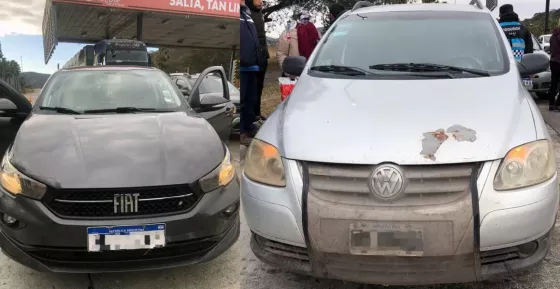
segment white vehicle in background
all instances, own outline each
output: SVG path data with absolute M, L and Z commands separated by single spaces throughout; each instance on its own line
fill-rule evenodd
M 549 49 L 550 43 L 551 34 L 547 34 L 545 35 L 541 35 L 538 40 L 539 40 L 539 42 L 542 46 L 545 52 L 549 53 Z

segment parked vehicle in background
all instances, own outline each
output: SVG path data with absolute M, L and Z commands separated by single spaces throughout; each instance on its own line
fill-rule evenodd
M 129 271 L 170 268 L 209 261 L 223 253 L 235 243 L 240 233 L 239 212 L 239 185 L 229 151 L 214 128 L 198 113 L 213 110 L 215 98 L 201 99 L 197 93 L 200 83 L 195 84 L 188 102 L 166 74 L 154 68 L 131 66 L 95 66 L 58 70 L 47 82 L 33 108 L 22 95 L 0 82 L 0 150 L 2 159 L 0 167 L 0 247 L 5 255 L 26 266 L 40 271 L 84 273 Z M 204 70 L 202 77 L 208 73 L 218 73 L 225 83 L 225 73 L 220 66 Z M 221 98 L 229 99 L 227 84 Z
M 537 97 L 542 98 L 548 98 L 548 91 L 550 86 L 551 80 L 551 73 L 549 68 L 548 70 L 531 76 L 531 84 L 528 88 L 529 91 L 536 94 Z M 550 61 L 550 55 L 546 52 L 544 50 L 540 42 L 536 40 L 535 36 L 533 34 L 533 39 L 534 53 L 538 53 L 546 56 Z
M 223 109 L 227 113 L 227 118 L 221 121 L 224 125 L 229 122 L 231 129 L 231 133 L 239 134 L 240 106 L 240 91 L 229 81 L 227 82 L 229 90 L 231 103 L 225 103 Z M 215 75 L 207 75 L 202 81 L 199 88 L 201 96 L 201 98 L 208 97 L 212 97 L 215 95 L 221 95 L 223 92 L 223 88 L 220 77 Z M 187 97 L 201 74 L 197 74 L 191 75 L 187 73 L 172 73 L 170 75 L 174 82 Z M 209 118 L 212 123 L 212 118 Z
M 552 35 L 550 34 L 545 34 L 547 35 L 543 35 L 539 36 L 538 42 L 542 45 L 543 49 L 546 53 L 550 53 L 550 39 Z
M 94 45 L 86 45 L 62 67 L 65 68 L 69 68 L 85 66 L 110 65 L 124 65 L 147 66 L 151 66 L 151 58 L 144 43 L 136 40 L 118 39 L 107 39 L 99 42 Z
M 526 54 L 520 62 L 516 61 L 505 34 L 481 0 L 475 0 L 469 5 L 442 4 L 380 5 L 360 1 L 330 27 L 308 60 L 302 57 L 287 57 L 283 64 L 283 73 L 300 77 L 289 98 L 281 103 L 263 125 L 248 148 L 242 176 L 242 202 L 247 223 L 252 232 L 251 247 L 256 256 L 265 262 L 299 273 L 365 283 L 389 285 L 411 285 L 470 282 L 505 276 L 534 267 L 544 260 L 550 248 L 549 233 L 554 227 L 559 201 L 555 154 L 552 140 L 538 108 L 520 79 L 548 69 L 548 58 L 538 53 Z

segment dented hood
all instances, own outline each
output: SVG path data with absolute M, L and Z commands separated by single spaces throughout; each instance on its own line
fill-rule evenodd
M 492 160 L 502 158 L 512 147 L 535 140 L 536 133 L 527 93 L 520 84 L 519 77 L 512 73 L 500 76 L 459 79 L 402 80 L 359 80 L 318 78 L 305 75 L 299 81 L 291 95 L 278 111 L 278 125 L 268 125 L 266 129 L 274 127 L 276 135 L 272 141 L 277 144 L 283 157 L 292 159 L 323 162 L 371 164 L 390 162 L 400 164 L 422 164 L 470 162 Z M 270 138 L 268 133 L 262 133 L 263 138 Z

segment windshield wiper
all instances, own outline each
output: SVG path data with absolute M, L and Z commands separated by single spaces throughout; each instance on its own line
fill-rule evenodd
M 314 66 L 310 68 L 312 70 L 329 73 L 340 74 L 342 75 L 357 76 L 372 75 L 373 73 L 357 67 L 346 66 L 336 65 L 321 65 L 319 66 Z
M 171 112 L 171 110 L 160 110 L 153 108 L 147 108 L 127 107 L 116 107 L 118 108 L 104 109 L 86 110 L 83 112 L 88 114 L 105 113 L 127 113 L 146 112 Z
M 483 76 L 490 76 L 490 73 L 487 71 L 467 68 L 436 64 L 426 63 L 394 63 L 392 64 L 381 64 L 373 65 L 369 66 L 370 69 L 383 70 L 401 71 L 420 72 L 443 71 L 449 71 L 464 72 L 476 75 Z
M 40 106 L 38 107 L 42 110 L 54 111 L 61 114 L 70 114 L 79 115 L 83 113 L 76 111 L 69 108 L 61 107 L 54 107 Z

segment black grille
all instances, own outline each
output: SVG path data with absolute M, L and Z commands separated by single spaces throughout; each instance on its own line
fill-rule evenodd
M 147 188 L 105 189 L 91 189 L 61 190 L 49 189 L 44 203 L 51 211 L 64 218 L 120 218 L 125 217 L 162 215 L 186 212 L 192 208 L 199 200 L 199 195 L 192 190 L 187 184 L 180 186 L 154 187 Z M 115 213 L 113 201 L 114 195 L 119 194 L 135 194 L 139 194 L 138 212 L 130 213 Z
M 203 254 L 214 247 L 218 242 L 209 238 L 201 240 L 178 243 L 171 243 L 162 248 L 151 249 L 96 252 L 88 252 L 85 248 L 81 249 L 45 249 L 30 251 L 31 256 L 47 262 L 111 262 L 134 261 L 160 258 L 184 256 L 194 254 Z

